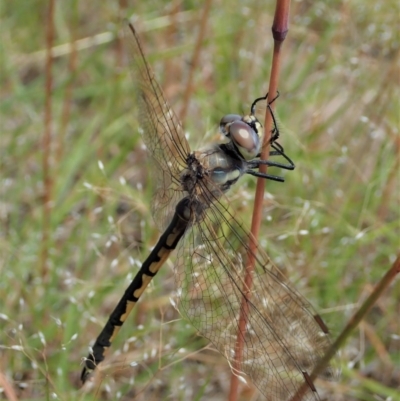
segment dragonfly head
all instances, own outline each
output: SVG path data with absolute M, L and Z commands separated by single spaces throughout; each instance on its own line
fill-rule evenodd
M 260 123 L 254 115 L 241 116 L 236 114 L 228 114 L 221 119 L 220 124 L 220 131 L 228 138 L 229 138 L 241 156 L 246 160 L 250 160 L 256 157 L 260 151 L 260 144 L 259 131 L 262 127 Z

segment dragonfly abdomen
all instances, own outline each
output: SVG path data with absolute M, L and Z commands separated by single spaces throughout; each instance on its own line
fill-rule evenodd
M 127 289 L 114 310 L 111 314 L 106 324 L 92 347 L 92 351 L 85 360 L 85 366 L 81 375 L 81 379 L 84 383 L 89 375 L 104 358 L 106 350 L 111 346 L 113 340 L 117 334 L 133 308 L 148 285 L 169 256 L 171 252 L 175 249 L 189 224 L 190 216 L 191 215 L 188 198 L 184 198 L 177 204 L 174 215 L 170 224 L 161 237 L 149 256 L 143 263 L 141 268 Z

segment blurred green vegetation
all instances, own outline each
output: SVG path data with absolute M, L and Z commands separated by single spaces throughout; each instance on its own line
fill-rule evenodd
M 181 320 L 169 300 L 174 290 L 173 259 L 160 271 L 110 350 L 105 379 L 88 395 L 79 389 L 80 363 L 129 280 L 158 237 L 149 207 L 152 191 L 145 152 L 137 128 L 133 86 L 129 71 L 129 38 L 117 38 L 124 19 L 134 16 L 150 62 L 172 105 L 179 115 L 189 69 L 194 68 L 194 91 L 184 123 L 194 148 L 216 130 L 221 115 L 247 111 L 253 99 L 266 93 L 272 50 L 271 28 L 275 3 L 246 0 L 235 6 L 227 0 L 213 1 L 198 65 L 190 65 L 202 13 L 196 1 L 168 3 L 155 0 L 122 7 L 123 1 L 85 2 L 56 2 L 51 103 L 50 189 L 43 180 L 46 61 L 46 20 L 48 1 L 1 2 L 0 270 L 0 371 L 14 387 L 19 399 L 142 400 L 226 400 L 230 368 L 187 323 Z M 372 2 L 356 1 L 297 1 L 292 3 L 290 29 L 284 48 L 277 107 L 282 134 L 280 142 L 297 165 L 295 172 L 286 173 L 286 184 L 267 182 L 261 245 L 319 311 L 335 336 L 393 262 L 399 249 L 399 67 L 398 2 Z M 356 400 L 399 399 L 395 389 L 400 386 L 399 287 L 398 279 L 377 303 L 342 350 L 343 374 L 340 382 L 324 384 L 323 400 Z M 238 216 L 249 225 L 255 181 L 247 177 L 230 195 L 238 205 Z M 49 237 L 44 240 L 44 198 L 50 194 Z M 242 387 L 242 399 L 249 399 L 248 389 Z

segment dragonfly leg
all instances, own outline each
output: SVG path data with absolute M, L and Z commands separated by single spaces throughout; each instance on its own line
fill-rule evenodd
M 260 165 L 266 165 L 272 167 L 277 167 L 282 168 L 288 170 L 293 170 L 295 169 L 295 165 L 293 163 L 291 164 L 286 164 L 272 161 L 268 160 L 257 160 L 256 163 L 257 163 L 257 167 Z
M 283 182 L 285 181 L 283 177 L 263 173 L 249 169 L 244 173 L 248 174 L 261 178 L 267 179 L 279 182 Z

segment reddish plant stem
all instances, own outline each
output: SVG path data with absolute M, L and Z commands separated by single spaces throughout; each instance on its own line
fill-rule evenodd
M 194 76 L 194 72 L 198 63 L 201 49 L 206 31 L 207 22 L 212 0 L 206 0 L 203 6 L 203 12 L 201 18 L 200 24 L 200 28 L 196 42 L 191 62 L 188 80 L 185 91 L 183 97 L 183 104 L 182 109 L 180 113 L 180 120 L 184 126 L 185 120 L 191 95 L 192 95 L 194 88 L 193 84 Z
M 48 273 L 48 245 L 51 220 L 52 181 L 50 173 L 51 141 L 52 106 L 51 102 L 52 86 L 53 88 L 52 68 L 53 60 L 52 53 L 52 49 L 54 38 L 54 0 L 49 0 L 49 5 L 47 17 L 46 47 L 45 84 L 45 99 L 44 122 L 44 131 L 42 140 L 43 156 L 42 162 L 43 176 L 43 216 L 42 239 L 41 264 L 41 274 L 43 279 L 47 281 Z
M 366 315 L 382 294 L 384 290 L 386 290 L 395 277 L 400 273 L 400 253 L 392 266 L 376 286 L 370 295 L 350 319 L 346 326 L 338 337 L 328 350 L 310 375 L 310 379 L 314 381 L 319 372 L 323 371 L 328 364 L 350 335 Z M 304 395 L 310 388 L 304 383 L 290 400 L 291 401 L 301 401 Z
M 0 386 L 1 386 L 3 390 L 5 395 L 9 401 L 18 401 L 18 398 L 12 384 L 11 384 L 7 378 L 7 376 L 0 371 Z
M 239 382 L 238 374 L 242 362 L 248 312 L 248 304 L 253 284 L 253 276 L 257 247 L 257 239 L 259 234 L 262 218 L 262 209 L 265 187 L 265 179 L 259 178 L 257 182 L 255 195 L 254 208 L 251 226 L 251 234 L 249 238 L 249 250 L 247 254 L 247 260 L 245 278 L 245 282 L 243 288 L 243 292 L 246 296 L 242 297 L 235 350 L 235 354 L 229 397 L 229 401 L 236 401 Z M 278 0 L 276 8 L 272 30 L 274 41 L 274 47 L 267 102 L 270 103 L 277 93 L 280 67 L 280 51 L 282 43 L 286 36 L 288 29 L 288 20 L 290 4 L 290 0 Z M 271 112 L 266 108 L 264 124 L 264 135 L 261 159 L 267 160 L 269 155 L 271 132 L 273 122 Z M 267 169 L 267 165 L 261 165 L 259 169 L 261 173 L 266 173 Z M 271 109 L 275 106 L 275 103 L 271 103 Z
M 67 129 L 71 113 L 71 109 L 73 89 L 73 77 L 76 69 L 77 61 L 77 55 L 76 42 L 74 36 L 74 29 L 71 29 L 71 39 L 70 41 L 71 51 L 69 55 L 68 66 L 68 71 L 70 79 L 66 87 L 63 102 L 62 114 L 61 121 L 61 126 L 59 132 L 58 138 L 57 153 L 57 162 L 60 164 L 62 160 L 64 147 L 64 143 Z
M 182 10 L 182 5 L 179 0 L 175 0 L 170 2 L 167 9 L 167 13 L 169 21 L 163 40 L 164 44 L 166 48 L 171 48 L 179 45 L 179 15 Z M 185 84 L 182 81 L 182 71 L 183 65 L 182 60 L 166 58 L 163 63 L 165 71 L 165 82 L 168 86 L 165 88 L 168 99 L 176 95 L 175 88 Z M 179 92 L 183 93 L 183 89 Z

